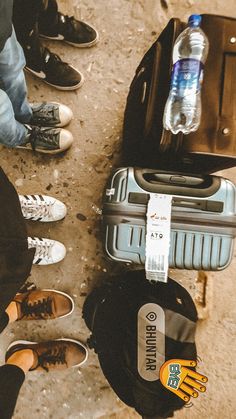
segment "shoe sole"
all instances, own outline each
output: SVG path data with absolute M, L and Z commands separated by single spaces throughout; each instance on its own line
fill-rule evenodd
M 99 39 L 99 35 L 95 28 L 94 28 L 90 25 L 89 25 L 96 33 L 96 38 L 92 41 L 86 43 L 80 44 L 75 43 L 68 41 L 65 40 L 59 37 L 52 37 L 41 34 L 40 33 L 40 37 L 47 40 L 60 41 L 78 48 L 85 48 L 94 46 L 98 43 Z
M 44 292 L 44 291 L 51 292 L 55 293 L 60 294 L 66 297 L 71 301 L 72 307 L 71 311 L 68 313 L 64 315 L 59 316 L 54 319 L 47 319 L 50 320 L 55 320 L 60 318 L 64 318 L 72 314 L 74 310 L 75 306 L 74 300 L 66 293 L 58 290 L 48 289 L 35 289 Z M 44 320 L 46 319 L 41 319 Z
M 46 81 L 46 79 L 39 76 L 32 70 L 29 67 L 25 66 L 24 69 L 28 72 L 34 76 L 38 79 L 51 86 L 59 90 L 64 91 L 71 91 L 76 90 L 82 86 L 84 82 L 84 78 L 83 74 L 79 72 L 76 68 L 71 65 L 70 66 L 80 74 L 81 78 L 80 82 L 76 85 L 72 86 L 69 86 L 65 87 L 56 85 Z
M 54 339 L 54 341 L 66 341 L 78 344 L 82 347 L 84 348 L 86 354 L 84 360 L 78 364 L 75 365 L 69 368 L 74 368 L 82 365 L 87 361 L 88 357 L 88 350 L 85 344 L 79 341 L 73 339 L 67 338 L 60 338 L 58 339 Z M 23 340 L 18 340 L 13 342 L 7 347 L 6 354 L 13 346 L 18 345 L 24 344 L 29 345 L 36 345 L 40 342 L 35 342 Z
M 36 148 L 34 151 L 32 148 L 26 146 L 20 145 L 22 146 L 18 146 L 14 148 L 19 149 L 27 150 L 32 152 L 33 151 L 38 153 L 54 155 L 62 153 L 68 150 L 69 149 L 61 150 L 44 150 L 46 151 L 39 149 Z
M 42 220 L 35 220 L 31 218 L 26 218 L 28 217 L 23 216 L 25 220 L 29 221 L 33 223 L 39 222 L 42 223 L 56 223 L 60 221 L 63 221 L 65 219 L 66 215 L 61 218 L 56 220 L 55 219 L 51 220 L 45 220 L 47 221 L 40 219 Z

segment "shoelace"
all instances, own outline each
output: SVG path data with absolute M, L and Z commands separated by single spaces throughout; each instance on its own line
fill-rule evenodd
M 54 364 L 52 365 L 59 364 L 67 364 L 65 357 L 66 348 L 64 345 L 63 347 L 50 349 L 46 352 L 38 356 L 38 365 L 48 372 L 49 368 L 48 369 L 47 365 Z
M 49 60 L 57 64 L 70 65 L 62 60 L 57 54 L 51 52 L 48 48 L 44 47 L 42 54 L 43 54 L 43 59 L 46 64 L 47 62 L 48 64 Z
M 55 71 L 58 73 L 59 71 L 60 76 L 63 77 L 65 73 L 66 77 L 67 76 L 69 67 L 71 66 L 66 62 L 62 60 L 57 54 L 51 52 L 49 49 L 45 48 L 44 48 L 42 57 L 44 62 L 47 65 L 49 63 L 51 67 L 51 71 Z M 50 64 L 49 62 L 50 60 Z
M 29 137 L 29 141 L 31 144 L 33 150 L 35 151 L 37 144 L 37 142 L 41 142 L 46 144 L 49 145 L 57 145 L 55 131 L 55 129 L 49 128 L 35 127 L 35 126 L 31 128 L 30 136 Z
M 51 216 L 51 211 L 52 203 L 48 203 L 44 201 L 38 201 L 36 202 L 31 199 L 29 195 L 28 197 L 29 201 L 23 200 L 21 202 L 21 206 L 23 214 L 27 217 L 34 218 L 36 217 L 39 220 L 47 216 Z
M 31 248 L 35 248 L 36 250 L 34 260 L 36 260 L 36 263 L 41 260 L 45 259 L 49 260 L 51 257 L 51 248 L 53 244 L 53 243 L 48 241 L 45 239 L 34 238 L 28 237 L 28 247 Z
M 58 22 L 60 26 L 64 29 L 63 32 L 66 31 L 67 33 L 71 33 L 76 27 L 78 23 L 78 21 L 73 17 L 75 16 L 70 16 L 59 13 L 58 14 Z
M 55 114 L 56 108 L 55 110 L 55 105 L 51 105 L 46 103 L 47 102 L 44 102 L 33 109 L 33 116 L 35 119 L 39 119 L 43 124 L 43 122 L 47 123 L 49 119 L 50 120 L 54 120 L 55 118 Z
M 64 30 L 58 32 L 65 32 L 69 35 L 73 33 L 74 31 L 78 32 L 78 28 L 80 27 L 81 32 L 83 29 L 83 25 L 81 21 L 76 19 L 74 16 L 70 16 L 59 13 L 58 14 L 58 18 L 59 26 L 61 23 L 61 25 Z M 94 30 L 88 26 L 86 26 L 86 32 L 91 32 Z
M 24 317 L 33 316 L 37 316 L 43 319 L 45 314 L 49 316 L 52 315 L 52 299 L 49 297 L 37 301 L 32 304 L 26 300 L 23 301 L 21 305 L 21 309 L 23 316 Z

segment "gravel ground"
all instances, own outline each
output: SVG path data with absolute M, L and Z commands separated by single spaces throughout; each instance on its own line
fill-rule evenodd
M 106 259 L 102 251 L 100 225 L 101 198 L 104 186 L 112 168 L 119 164 L 123 114 L 128 89 L 136 68 L 144 53 L 156 38 L 171 17 L 175 16 L 185 20 L 193 12 L 235 15 L 235 1 L 203 0 L 170 1 L 166 0 L 80 0 L 78 9 L 77 2 L 59 1 L 61 9 L 70 14 L 75 12 L 98 29 L 101 41 L 94 48 L 81 50 L 58 43 L 49 43 L 50 48 L 82 71 L 85 77 L 85 84 L 80 90 L 73 92 L 59 92 L 27 75 L 30 101 L 51 100 L 63 102 L 71 107 L 74 113 L 74 119 L 69 127 L 74 135 L 74 146 L 63 156 L 51 157 L 35 155 L 30 152 L 1 149 L 1 165 L 15 185 L 19 193 L 46 193 L 57 197 L 65 202 L 68 208 L 68 215 L 64 221 L 46 225 L 32 223 L 28 225 L 29 234 L 56 239 L 65 243 L 68 252 L 65 260 L 58 265 L 46 267 L 33 267 L 31 279 L 40 287 L 54 288 L 68 292 L 74 297 L 76 304 L 75 312 L 71 317 L 50 322 L 20 322 L 8 328 L 1 336 L 1 360 L 8 344 L 15 339 L 45 340 L 64 336 L 85 340 L 90 335 L 81 316 L 83 301 L 90 289 L 109 274 L 117 272 L 120 267 Z M 213 291 L 208 302 L 210 309 L 208 318 L 199 322 L 197 334 L 198 353 L 202 360 L 199 365 L 199 371 L 208 376 L 207 392 L 195 400 L 191 410 L 185 409 L 175 414 L 175 418 L 210 419 L 235 418 L 235 352 L 236 319 L 235 298 L 235 257 L 230 267 L 221 273 L 209 274 L 208 282 Z M 91 351 L 88 363 L 81 368 L 53 374 L 39 373 L 28 374 L 17 403 L 14 419 L 60 419 L 127 418 L 138 417 L 132 409 L 127 408 L 115 395 L 102 375 L 95 355 Z M 172 271 L 172 276 L 185 284 L 194 296 L 196 272 Z M 236 181 L 236 168 L 221 173 Z

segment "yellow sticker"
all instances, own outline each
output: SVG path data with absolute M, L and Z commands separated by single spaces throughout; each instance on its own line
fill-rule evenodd
M 201 383 L 205 383 L 208 381 L 207 377 L 187 367 L 196 367 L 198 362 L 191 360 L 173 359 L 168 361 L 163 364 L 160 370 L 160 380 L 164 387 L 175 394 L 187 403 L 191 397 L 195 398 L 199 396 L 198 392 L 206 392 L 206 387 Z

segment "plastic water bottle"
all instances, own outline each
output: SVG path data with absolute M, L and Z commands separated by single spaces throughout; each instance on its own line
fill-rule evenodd
M 203 78 L 203 68 L 207 57 L 209 45 L 208 40 L 206 36 L 200 27 L 201 19 L 201 15 L 190 15 L 188 22 L 188 27 L 177 37 L 173 50 L 173 65 L 171 79 L 171 86 L 169 95 L 165 107 L 163 121 L 164 128 L 171 131 L 174 135 L 181 131 L 187 134 L 198 129 L 201 117 L 201 95 L 200 91 Z

